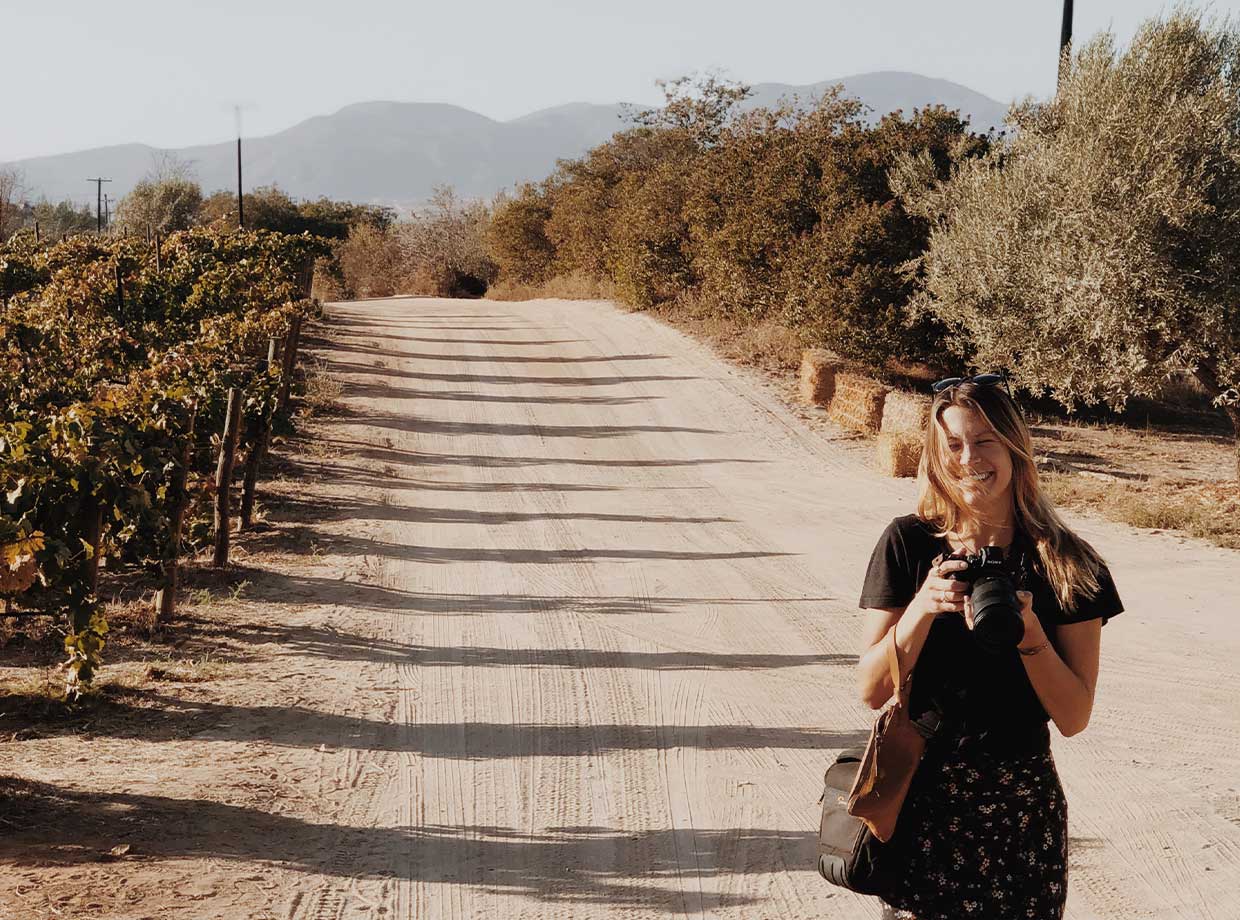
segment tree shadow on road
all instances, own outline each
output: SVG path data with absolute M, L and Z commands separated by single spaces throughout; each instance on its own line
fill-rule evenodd
M 436 390 L 401 387 L 390 384 L 343 381 L 343 394 L 344 398 L 369 399 L 413 399 L 439 401 L 531 405 L 568 405 L 608 407 L 635 405 L 665 398 L 652 395 L 628 396 L 567 396 L 533 395 L 503 395 L 464 390 Z
M 617 459 L 540 456 L 509 456 L 456 453 L 440 453 L 379 446 L 367 442 L 338 438 L 323 438 L 321 443 L 342 449 L 351 456 L 383 463 L 411 466 L 465 466 L 473 468 L 507 468 L 563 465 L 608 468 L 669 468 L 729 464 L 762 464 L 771 461 L 753 458 Z
M 813 727 L 776 727 L 737 725 L 670 725 L 615 723 L 581 724 L 518 723 L 470 721 L 405 723 L 372 719 L 296 705 L 245 706 L 179 698 L 153 690 L 117 689 L 63 711 L 39 725 L 38 733 L 120 738 L 152 742 L 180 740 L 265 743 L 301 749 L 384 751 L 416 754 L 423 757 L 465 761 L 489 761 L 529 757 L 596 757 L 619 751 L 718 750 L 782 749 L 831 751 L 863 744 L 869 732 L 832 730 Z M 8 697 L 4 700 L 14 725 L 31 706 L 46 707 L 46 698 Z M 371 689 L 366 708 L 376 710 L 384 699 Z M 403 690 L 389 686 L 392 695 Z
M 483 436 L 592 439 L 626 437 L 647 434 L 725 434 L 722 430 L 691 427 L 647 425 L 553 425 L 534 423 L 507 423 L 434 419 L 421 416 L 388 416 L 368 415 L 360 419 L 360 423 L 373 428 L 399 431 L 417 434 L 431 434 L 465 436 Z M 346 424 L 359 424 L 359 419 L 351 419 Z
M 702 379 L 694 376 L 674 375 L 620 375 L 583 377 L 579 376 L 546 377 L 510 375 L 453 373 L 439 373 L 407 370 L 349 362 L 343 362 L 328 358 L 324 362 L 324 371 L 340 374 L 364 374 L 405 379 L 473 384 L 580 386 L 618 386 L 636 383 L 692 381 Z
M 208 858 L 225 862 L 279 864 L 296 871 L 323 875 L 343 881 L 404 879 L 428 884 L 460 886 L 552 904 L 605 904 L 678 913 L 695 912 L 703 904 L 720 907 L 750 904 L 756 899 L 744 894 L 704 892 L 692 881 L 801 870 L 813 865 L 816 835 L 812 831 L 745 827 L 718 829 L 618 829 L 593 826 L 550 827 L 529 834 L 507 827 L 466 826 L 368 827 L 315 823 L 253 807 L 216 801 L 131 793 L 93 793 L 22 780 L 0 779 L 0 815 L 9 828 L 0 844 L 0 863 L 18 867 L 83 865 L 105 861 L 118 841 L 131 844 L 130 859 Z
M 485 526 L 528 523 L 542 521 L 597 521 L 646 524 L 701 524 L 734 523 L 734 519 L 716 516 L 686 516 L 589 512 L 550 512 L 486 511 L 470 508 L 459 509 L 412 506 L 337 496 L 298 498 L 294 496 L 281 496 L 279 504 L 266 510 L 266 521 L 274 523 L 313 521 L 317 523 L 344 520 L 369 521 L 390 521 L 415 524 L 455 524 Z
M 518 667 L 580 669 L 631 669 L 665 671 L 763 670 L 828 665 L 851 667 L 857 663 L 857 655 L 836 653 L 803 654 L 757 653 L 721 653 L 697 651 L 640 651 L 564 648 L 521 648 L 408 644 L 321 627 L 256 625 L 230 629 L 231 637 L 247 643 L 269 643 L 288 655 L 417 667 Z
M 487 363 L 573 364 L 668 360 L 669 355 L 651 354 L 626 354 L 579 356 L 573 357 L 560 355 L 542 356 L 526 355 L 458 354 L 443 352 L 426 353 L 378 348 L 366 342 L 335 340 L 321 344 L 335 352 L 350 352 L 360 354 L 420 361 L 433 361 L 455 363 Z M 385 335 L 366 336 L 362 332 L 355 335 L 373 339 L 389 339 L 402 337 Z
M 495 563 L 507 565 L 559 565 L 567 562 L 600 561 L 662 561 L 705 562 L 748 559 L 761 559 L 799 555 L 787 552 L 754 550 L 736 551 L 708 551 L 619 547 L 570 547 L 550 549 L 436 546 L 396 543 L 321 532 L 308 529 L 311 536 L 303 538 L 321 552 L 349 556 L 367 556 L 433 564 L 466 563 Z M 293 548 L 288 532 L 273 531 L 268 534 L 256 534 L 247 542 L 252 551 L 283 550 Z

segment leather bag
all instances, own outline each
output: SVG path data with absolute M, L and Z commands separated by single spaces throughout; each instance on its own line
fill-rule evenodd
M 884 844 L 892 839 L 898 815 L 926 746 L 926 738 L 938 728 L 938 713 L 934 709 L 918 724 L 908 717 L 908 694 L 912 674 L 901 683 L 894 625 L 884 639 L 895 693 L 875 721 L 865 750 L 844 750 L 825 773 L 818 844 L 818 868 L 821 875 L 834 884 L 862 894 L 883 894 L 886 877 L 896 870 L 898 854 Z
M 892 698 L 876 718 L 848 800 L 847 810 L 849 814 L 862 820 L 877 839 L 885 843 L 893 837 L 901 808 L 926 747 L 926 737 L 909 716 L 909 693 L 912 677 L 911 672 L 902 682 L 898 648 L 893 624 L 884 639 L 894 692 Z
M 848 797 L 864 755 L 863 749 L 844 750 L 826 771 L 818 843 L 818 871 L 828 882 L 862 894 L 882 894 L 884 889 L 882 871 L 890 860 L 884 860 L 884 844 L 876 839 L 864 821 L 847 813 Z

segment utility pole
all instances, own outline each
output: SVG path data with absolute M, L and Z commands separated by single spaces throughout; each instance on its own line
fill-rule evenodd
M 1058 84 L 1062 84 L 1063 77 L 1069 65 L 1073 25 L 1073 0 L 1064 0 L 1063 14 L 1059 52 Z
M 98 177 L 85 180 L 91 182 L 95 182 L 97 186 L 97 232 L 102 232 L 103 226 L 102 184 L 106 182 L 111 182 L 112 179 Z
M 105 194 L 104 197 L 104 228 L 110 228 L 110 205 L 111 199 L 109 195 Z
M 238 210 L 238 229 L 244 229 L 243 194 L 242 177 L 242 151 L 240 106 L 236 106 L 235 115 L 237 134 L 237 188 Z

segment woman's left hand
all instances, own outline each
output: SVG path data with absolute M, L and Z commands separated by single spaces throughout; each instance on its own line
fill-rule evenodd
M 1041 623 L 1033 609 L 1033 595 L 1030 591 L 1018 590 L 1017 596 L 1021 604 L 1021 616 L 1024 627 L 1024 635 L 1018 645 L 1028 648 L 1046 642 L 1047 638 Z

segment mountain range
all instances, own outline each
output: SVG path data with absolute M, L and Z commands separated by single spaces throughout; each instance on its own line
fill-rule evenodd
M 426 201 L 436 185 L 451 185 L 464 197 L 488 197 L 519 182 L 545 178 L 559 159 L 576 157 L 628 126 L 628 115 L 642 106 L 570 103 L 501 122 L 463 108 L 447 104 L 373 101 L 350 105 L 332 114 L 313 117 L 273 135 L 243 139 L 243 168 L 246 189 L 275 184 L 295 198 L 325 197 L 404 207 Z M 745 107 L 768 106 L 787 96 L 809 101 L 831 86 L 843 83 L 845 94 L 861 99 L 875 119 L 889 112 L 942 104 L 967 116 L 976 131 L 1002 126 L 1007 106 L 959 84 L 910 73 L 888 71 L 863 74 L 802 86 L 773 83 L 755 84 Z M 135 143 L 15 161 L 2 165 L 20 170 L 31 197 L 93 202 L 93 190 L 82 180 L 90 174 L 112 178 L 109 194 L 122 198 L 151 168 L 161 149 Z M 187 162 L 205 191 L 235 188 L 235 141 L 173 149 L 174 157 Z

